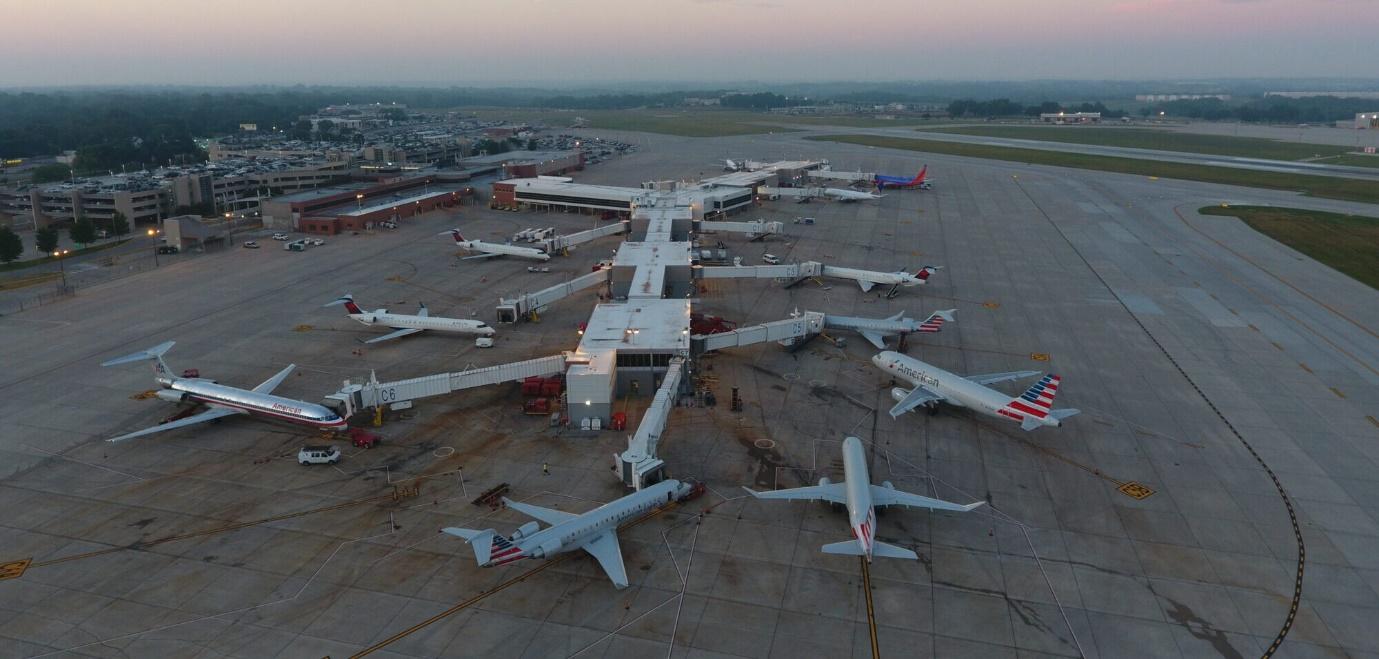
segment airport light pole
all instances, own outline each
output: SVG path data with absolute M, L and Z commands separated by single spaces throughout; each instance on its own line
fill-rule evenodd
M 62 274 L 62 288 L 64 292 L 68 289 L 67 281 L 65 275 L 65 266 L 63 258 L 70 253 L 71 250 L 63 249 L 52 252 L 52 256 L 58 260 L 60 267 L 60 271 Z
M 365 194 L 359 193 L 357 195 L 356 193 L 357 207 L 358 210 L 362 210 L 362 200 Z
M 158 246 L 156 238 L 158 230 L 150 227 L 147 231 L 147 235 L 152 239 L 154 239 L 153 248 L 153 254 L 155 258 L 155 268 L 159 267 L 158 250 Z

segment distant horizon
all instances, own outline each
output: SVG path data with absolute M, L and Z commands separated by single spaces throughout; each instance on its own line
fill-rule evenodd
M 446 0 L 410 0 L 384 5 L 333 0 L 242 0 L 232 3 L 83 0 L 7 0 L 6 61 L 0 88 L 155 85 L 398 85 L 443 86 L 470 85 L 625 84 L 648 80 L 694 82 L 846 80 L 872 82 L 924 79 L 975 81 L 1035 80 L 1116 80 L 1221 79 L 1363 77 L 1373 72 L 1373 9 L 1371 0 L 1317 0 L 1303 12 L 1294 0 L 1115 0 L 1090 4 L 1080 0 L 1009 0 L 914 7 L 889 1 L 777 0 L 665 0 L 651 8 L 638 0 L 516 0 L 506 3 L 457 3 Z

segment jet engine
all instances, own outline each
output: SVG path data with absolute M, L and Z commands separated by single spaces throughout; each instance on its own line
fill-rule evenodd
M 562 547 L 561 541 L 557 538 L 553 537 L 540 546 L 531 551 L 530 554 L 533 558 L 549 558 L 558 553 Z
M 900 387 L 896 387 L 891 390 L 891 397 L 897 402 L 902 401 L 909 395 L 910 391 Z
M 177 403 L 181 403 L 186 402 L 187 394 L 184 392 L 168 389 L 160 389 L 155 392 L 155 395 L 159 398 L 166 401 Z
M 519 527 L 511 536 L 510 540 L 515 541 L 521 538 L 528 537 L 536 533 L 541 529 L 537 522 L 527 522 Z
M 887 489 L 894 490 L 895 488 L 891 481 L 886 480 L 882 482 L 881 486 Z
M 818 484 L 820 486 L 825 486 L 830 485 L 832 481 L 827 477 L 823 477 L 819 479 Z

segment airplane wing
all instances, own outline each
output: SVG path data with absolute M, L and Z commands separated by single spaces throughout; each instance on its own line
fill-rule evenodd
M 486 252 L 475 255 L 464 257 L 460 260 L 467 260 L 480 259 L 491 258 L 501 256 L 501 254 L 495 253 L 490 253 Z
M 743 487 L 748 493 L 759 499 L 804 500 L 816 501 L 820 500 L 843 504 L 847 502 L 845 483 L 829 483 L 831 484 L 788 489 L 759 492 Z
M 295 364 L 290 364 L 272 377 L 252 389 L 253 392 L 267 394 L 272 392 L 292 371 L 295 367 Z
M 874 282 L 858 279 L 857 281 L 863 292 L 868 292 L 876 284 Z
M 985 385 L 1037 376 L 1042 372 L 1039 371 L 1018 371 L 1010 372 L 964 376 L 969 380 L 978 384 Z
M 906 397 L 895 405 L 890 411 L 890 414 L 894 419 L 920 405 L 935 401 L 943 400 L 943 396 L 933 392 L 921 386 L 916 386 Z
M 882 486 L 871 485 L 871 498 L 874 506 L 890 506 L 895 505 L 911 507 L 918 507 L 942 510 L 966 512 L 984 505 L 985 501 L 978 501 L 968 505 L 964 505 L 896 490 Z
M 423 303 L 419 303 L 419 309 L 416 315 L 422 317 L 429 317 L 429 311 L 427 307 Z
M 596 559 L 615 586 L 621 590 L 629 585 L 617 536 L 614 530 L 609 530 L 600 534 L 584 544 L 582 548 Z
M 858 332 L 878 349 L 882 350 L 886 350 L 887 348 L 884 342 L 884 335 L 879 332 L 871 330 L 859 330 Z
M 504 497 L 503 501 L 507 507 L 552 526 L 579 516 L 578 515 L 566 512 L 513 501 Z
M 402 328 L 384 335 L 364 341 L 365 344 L 372 344 L 392 340 L 424 331 L 418 328 Z
M 220 418 L 248 413 L 241 410 L 217 407 L 206 411 L 181 419 L 112 438 L 105 440 L 109 442 L 118 442 L 142 436 L 188 426 Z

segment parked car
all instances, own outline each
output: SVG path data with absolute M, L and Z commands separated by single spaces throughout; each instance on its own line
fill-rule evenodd
M 326 445 L 319 445 L 317 446 L 305 446 L 299 451 L 298 458 L 299 463 L 304 466 L 314 464 L 335 464 L 339 462 L 341 455 L 339 449 L 334 446 Z
M 494 346 L 494 340 L 490 337 L 478 337 L 475 341 L 475 346 L 479 348 L 490 348 Z
M 157 249 L 157 254 L 176 254 L 180 251 L 178 247 L 174 245 L 160 245 Z
M 243 243 L 243 247 L 253 249 L 259 249 L 259 245 L 256 241 L 247 241 Z
M 273 240 L 281 241 L 285 241 L 289 240 L 288 234 L 279 232 L 272 235 Z
M 780 258 L 772 254 L 767 253 L 762 255 L 762 262 L 766 264 L 773 265 L 777 265 L 781 263 Z
M 316 238 L 314 239 L 310 239 L 308 242 L 314 246 L 321 246 L 325 244 L 325 239 Z

